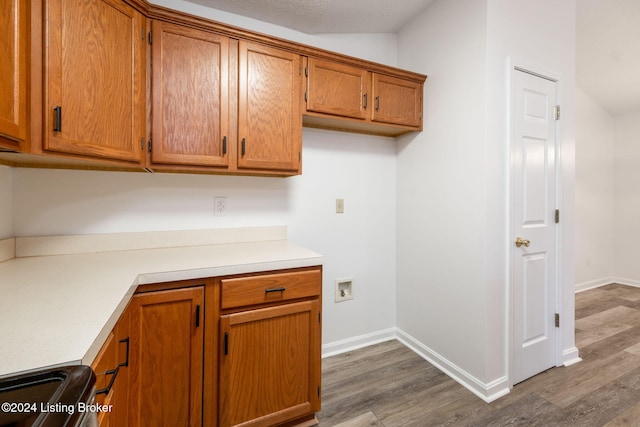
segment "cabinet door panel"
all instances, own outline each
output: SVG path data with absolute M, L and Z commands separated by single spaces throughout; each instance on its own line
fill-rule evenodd
M 141 160 L 141 140 L 145 135 L 145 87 L 144 18 L 131 7 L 118 0 L 47 0 L 46 5 L 45 79 L 44 150 L 137 162 Z
M 301 302 L 221 316 L 221 331 L 222 353 L 221 358 L 220 425 L 267 426 L 310 414 L 320 409 L 319 387 L 320 383 L 320 343 L 319 300 Z
M 421 127 L 422 123 L 422 84 L 415 82 L 396 78 L 373 73 L 373 100 L 374 104 L 372 112 L 372 120 L 378 122 L 382 122 L 394 124 Z
M 280 50 L 246 42 L 241 40 L 239 44 L 239 69 L 238 132 L 238 168 L 298 171 L 300 166 L 302 119 L 300 112 L 301 76 L 301 60 L 299 55 Z
M 19 141 L 26 139 L 26 80 L 28 75 L 26 58 L 28 33 L 27 29 L 28 1 L 24 0 L 3 0 L 0 4 L 0 65 L 0 136 L 8 137 L 10 141 L 0 139 L 0 144 L 13 148 L 19 146 Z
M 369 105 L 369 95 L 368 91 L 369 81 L 369 73 L 363 69 L 313 58 L 308 58 L 307 111 L 316 112 L 361 119 L 365 119 Z
M 134 296 L 131 303 L 131 343 L 130 396 L 129 419 L 132 426 L 193 426 L 202 425 L 203 333 L 202 321 L 197 322 L 196 318 L 203 309 L 197 309 L 198 305 L 203 308 L 204 292 L 202 287 L 145 293 Z
M 154 20 L 153 27 L 154 40 L 153 47 L 153 129 L 154 145 L 151 157 L 152 163 L 176 164 L 210 166 L 226 166 L 230 161 L 227 153 L 228 125 L 228 89 L 229 43 L 228 38 L 210 33 Z

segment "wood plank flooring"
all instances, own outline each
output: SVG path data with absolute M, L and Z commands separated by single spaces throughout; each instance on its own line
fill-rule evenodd
M 490 404 L 484 402 L 397 341 L 390 341 L 323 360 L 323 406 L 317 417 L 320 427 L 409 426 L 574 426 L 578 427 L 597 426 L 640 426 L 640 288 L 613 284 L 576 294 L 576 343 L 583 361 L 570 367 L 553 368 L 515 386 L 510 394 Z

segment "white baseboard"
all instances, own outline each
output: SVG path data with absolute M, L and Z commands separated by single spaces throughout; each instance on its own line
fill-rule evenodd
M 582 360 L 579 356 L 579 350 L 575 346 L 570 348 L 563 351 L 563 366 L 567 367 L 582 361 Z
M 629 286 L 636 287 L 640 287 L 640 281 L 632 279 L 619 277 L 612 277 L 610 283 L 616 283 Z
M 640 287 L 640 280 L 638 280 L 620 277 L 607 277 L 603 278 L 581 283 L 575 285 L 575 293 L 597 288 L 603 286 L 614 283 L 630 286 L 636 287 Z
M 610 277 L 605 277 L 607 278 L 602 278 L 595 280 L 590 281 L 576 284 L 574 288 L 576 293 L 596 288 L 613 283 L 613 279 Z
M 322 346 L 322 358 L 333 356 L 383 342 L 392 340 L 397 338 L 396 327 L 387 329 L 338 341 L 326 344 Z
M 486 402 L 489 403 L 509 393 L 510 389 L 508 382 L 507 377 L 502 377 L 488 383 L 483 382 L 432 350 L 402 330 L 397 329 L 398 340 L 453 379 Z

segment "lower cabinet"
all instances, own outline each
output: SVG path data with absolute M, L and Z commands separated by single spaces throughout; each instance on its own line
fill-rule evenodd
M 204 329 L 202 320 L 204 305 L 204 286 L 135 294 L 131 302 L 131 340 L 129 406 L 129 426 L 202 426 L 203 345 Z
M 321 369 L 320 365 L 321 331 L 321 268 L 284 271 L 224 278 L 220 279 L 221 308 L 219 341 L 221 353 L 219 357 L 219 426 L 273 426 L 288 422 L 314 419 L 314 413 L 320 410 L 320 385 Z
M 101 427 L 111 427 L 126 426 L 128 421 L 129 364 L 130 348 L 129 330 L 130 326 L 130 312 L 127 308 L 121 316 L 95 360 L 92 366 L 96 376 L 96 403 L 102 405 L 109 405 L 112 409 L 98 414 L 98 422 Z
M 271 426 L 315 413 L 320 409 L 320 385 L 318 364 L 319 332 L 319 300 L 312 300 L 241 312 L 222 316 L 220 323 L 223 347 L 223 354 L 220 359 L 220 426 Z
M 322 274 L 321 266 L 288 270 L 140 286 L 92 365 L 97 377 L 98 403 L 113 405 L 112 412 L 101 414 L 100 426 L 206 426 L 210 427 L 245 426 L 314 425 L 315 413 L 320 410 L 321 300 Z

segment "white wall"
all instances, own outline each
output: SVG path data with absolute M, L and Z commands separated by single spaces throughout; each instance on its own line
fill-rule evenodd
M 13 173 L 11 168 L 0 165 L 0 240 L 9 237 L 13 237 Z
M 223 11 L 217 10 L 184 0 L 152 0 L 151 3 L 205 18 L 261 33 L 317 47 L 392 66 L 397 64 L 397 42 L 395 34 L 387 33 L 353 34 L 306 34 L 276 25 Z
M 487 67 L 487 156 L 488 244 L 486 248 L 488 280 L 486 314 L 488 321 L 487 378 L 491 380 L 505 374 L 500 355 L 504 353 L 505 337 L 499 326 L 505 323 L 499 311 L 508 301 L 504 284 L 510 282 L 503 269 L 509 262 L 509 252 L 512 247 L 512 237 L 509 232 L 508 199 L 506 189 L 509 161 L 509 149 L 506 124 L 508 104 L 506 85 L 508 78 L 507 57 L 534 67 L 539 71 L 552 73 L 559 78 L 559 99 L 562 109 L 559 139 L 562 173 L 559 178 L 558 207 L 561 211 L 559 260 L 562 270 L 559 280 L 558 304 L 556 308 L 561 315 L 561 333 L 557 363 L 573 363 L 579 357 L 574 342 L 574 304 L 575 266 L 574 262 L 575 174 L 575 55 L 576 9 L 575 0 L 556 1 L 552 0 L 531 1 L 523 0 L 488 0 Z
M 563 206 L 566 223 L 563 229 L 564 249 L 563 304 L 566 317 L 573 317 L 573 301 L 566 298 L 573 291 L 573 173 L 575 121 L 574 101 L 575 2 L 547 0 L 534 2 L 522 0 L 438 0 L 399 32 L 399 66 L 416 69 L 429 75 L 425 89 L 425 131 L 401 142 L 398 157 L 398 327 L 409 335 L 429 355 L 441 360 L 473 389 L 490 399 L 503 392 L 508 382 L 508 336 L 507 319 L 509 276 L 508 194 L 509 148 L 507 135 L 508 81 L 507 59 L 511 56 L 523 58 L 562 75 L 563 122 L 561 139 L 564 168 Z M 573 349 L 573 322 L 568 320 L 564 330 L 562 350 Z
M 633 285 L 640 286 L 640 236 L 640 227 L 639 223 L 640 213 L 640 149 L 639 145 L 640 137 L 640 111 L 615 117 L 614 180 L 615 191 L 614 206 L 614 280 Z
M 576 165 L 575 204 L 576 214 L 575 223 L 576 289 L 584 289 L 610 283 L 613 276 L 614 260 L 614 146 L 615 122 L 612 116 L 582 90 L 576 90 Z
M 475 0 L 441 0 L 434 3 L 399 32 L 399 65 L 428 74 L 424 92 L 424 132 L 401 139 L 398 152 L 398 251 L 397 255 L 398 283 L 398 328 L 432 352 L 481 380 L 485 379 L 485 348 L 486 324 L 484 311 L 486 302 L 484 253 L 486 226 L 484 131 L 485 112 L 484 67 L 486 48 L 486 2 Z
M 283 224 L 288 225 L 290 239 L 326 256 L 324 270 L 323 343 L 331 352 L 359 341 L 353 337 L 376 335 L 395 327 L 395 163 L 396 144 L 393 139 L 306 129 L 303 134 L 303 175 L 287 179 L 169 174 L 149 174 L 14 169 L 14 232 L 16 236 L 207 228 Z M 309 35 L 181 0 L 157 0 L 157 4 L 232 25 L 390 65 L 397 65 L 396 34 Z M 333 300 L 335 279 L 354 278 L 354 300 L 336 304 Z M 217 195 L 227 196 L 228 216 L 213 217 L 213 197 Z M 345 198 L 345 214 L 335 214 L 335 198 Z
M 190 229 L 287 224 L 290 239 L 326 256 L 324 269 L 323 340 L 325 344 L 387 329 L 395 326 L 395 163 L 396 144 L 393 139 L 309 129 L 305 129 L 303 136 L 303 175 L 290 178 L 272 178 L 171 174 L 156 174 L 32 169 L 14 169 L 14 231 L 16 236 L 103 233 L 133 231 Z M 333 300 L 335 279 L 354 277 L 355 300 L 335 304 Z M 213 215 L 213 196 L 227 196 L 227 215 L 219 218 Z M 345 198 L 345 214 L 335 214 L 335 198 Z

